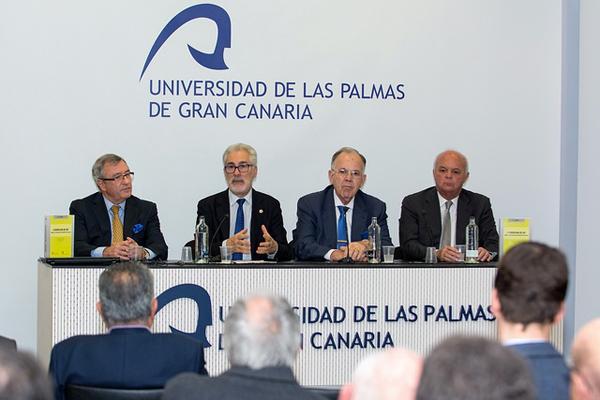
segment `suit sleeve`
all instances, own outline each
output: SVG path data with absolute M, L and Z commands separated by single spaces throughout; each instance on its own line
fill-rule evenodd
M 75 221 L 74 220 L 75 229 L 74 248 L 75 256 L 80 257 L 90 257 L 92 250 L 98 247 L 89 243 L 88 230 L 86 223 L 86 219 L 85 215 L 84 206 L 81 200 L 74 200 L 69 207 L 69 214 L 74 215 Z
M 51 352 L 49 367 L 49 372 L 50 378 L 53 384 L 54 394 L 55 394 L 54 399 L 57 400 L 64 400 L 64 385 L 60 376 L 59 377 L 60 373 L 57 368 L 57 364 L 55 351 L 54 348 Z
M 394 246 L 391 239 L 387 222 L 386 204 L 383 203 L 381 211 L 378 216 L 378 223 L 380 227 L 381 231 L 381 246 Z
M 399 224 L 399 237 L 402 255 L 406 260 L 423 260 L 426 252 L 426 246 L 419 241 L 419 211 L 415 210 L 414 204 L 411 204 L 410 198 L 405 198 L 402 203 Z
M 168 258 L 168 247 L 161 231 L 156 204 L 152 203 L 148 219 L 147 226 L 146 240 L 142 245 L 150 249 L 156 254 L 156 259 L 165 260 Z
M 314 207 L 311 207 L 307 198 L 300 198 L 297 204 L 297 223 L 294 237 L 296 249 L 296 255 L 299 260 L 324 260 L 324 256 L 330 249 L 326 246 L 320 245 L 317 241 L 317 227 L 318 221 L 316 216 Z
M 494 217 L 489 198 L 486 197 L 485 200 L 480 218 L 478 222 L 479 230 L 479 245 L 491 252 L 498 252 L 499 246 L 499 236 L 497 231 Z
M 281 208 L 279 202 L 275 201 L 273 205 L 273 213 L 267 228 L 269 233 L 278 244 L 278 250 L 274 258 L 278 261 L 290 261 L 293 257 L 293 248 L 288 244 L 287 237 L 287 233 L 284 226 Z

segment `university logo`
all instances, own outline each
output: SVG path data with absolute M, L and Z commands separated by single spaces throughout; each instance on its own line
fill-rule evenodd
M 172 333 L 177 333 L 189 336 L 201 342 L 204 348 L 212 346 L 208 341 L 206 335 L 206 328 L 212 324 L 212 305 L 210 297 L 208 293 L 203 287 L 192 284 L 182 284 L 170 288 L 160 294 L 157 298 L 158 307 L 157 313 L 165 306 L 175 300 L 180 299 L 190 299 L 195 302 L 197 309 L 197 313 L 198 317 L 195 331 L 190 333 L 181 331 L 170 325 L 169 326 Z
M 223 8 L 213 4 L 199 4 L 190 7 L 182 11 L 170 20 L 157 37 L 147 57 L 139 79 L 141 80 L 146 70 L 159 50 L 172 34 L 189 21 L 199 18 L 206 18 L 215 22 L 217 26 L 217 38 L 214 53 L 204 53 L 194 48 L 188 44 L 188 50 L 195 61 L 206 68 L 217 70 L 229 69 L 224 60 L 224 54 L 225 48 L 231 48 L 231 21 L 229 16 Z

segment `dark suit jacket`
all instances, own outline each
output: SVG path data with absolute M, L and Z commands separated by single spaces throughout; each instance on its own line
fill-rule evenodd
M 6 349 L 10 349 L 17 350 L 17 345 L 15 340 L 9 338 L 3 337 L 5 336 L 0 336 L 0 346 Z
M 569 400 L 570 372 L 561 354 L 548 342 L 532 343 L 507 346 L 527 360 L 536 386 L 538 399 L 543 400 Z
M 201 343 L 183 335 L 175 334 L 152 334 L 144 328 L 120 328 L 112 330 L 109 334 L 101 335 L 73 336 L 55 345 L 51 352 L 50 369 L 55 385 L 56 400 L 64 399 L 64 387 L 68 384 L 115 388 L 162 388 L 169 379 L 182 372 L 190 372 L 206 374 L 203 349 Z
M 402 257 L 407 260 L 421 260 L 425 259 L 426 247 L 439 247 L 441 232 L 441 215 L 439 201 L 436 188 L 431 187 L 422 191 L 407 196 L 403 199 L 399 224 L 399 234 Z M 470 216 L 474 216 L 479 229 L 479 246 L 494 252 L 498 252 L 499 238 L 489 198 L 467 190 L 462 189 L 459 195 L 458 203 L 456 229 L 456 244 L 465 244 L 465 229 L 469 222 Z
M 329 185 L 322 191 L 309 194 L 299 199 L 297 205 L 297 224 L 294 233 L 294 240 L 297 258 L 301 260 L 323 260 L 324 255 L 330 250 L 336 248 L 337 242 L 337 221 L 336 217 L 333 186 Z M 352 218 L 352 229 L 350 233 L 351 241 L 358 241 L 362 240 L 371 222 L 371 217 L 376 217 L 381 229 L 382 245 L 392 246 L 387 223 L 386 205 L 382 201 L 359 190 L 355 197 Z
M 303 389 L 295 379 L 290 368 L 286 367 L 272 367 L 255 370 L 243 367 L 233 367 L 220 375 L 211 378 L 188 374 L 183 374 L 169 381 L 163 394 L 162 400 L 211 400 L 215 399 L 224 400 L 315 400 L 322 398 Z
M 98 192 L 82 199 L 75 200 L 70 204 L 69 213 L 75 216 L 75 256 L 89 256 L 93 249 L 103 246 L 110 246 L 112 228 L 102 193 Z M 153 251 L 158 259 L 167 260 L 168 248 L 160 228 L 156 204 L 131 196 L 125 203 L 123 231 L 125 238 L 130 237 L 140 245 Z M 141 225 L 141 229 L 134 230 L 134 226 Z
M 252 189 L 252 209 L 250 233 L 251 239 L 251 256 L 253 260 L 267 259 L 267 254 L 257 254 L 256 251 L 260 243 L 264 241 L 261 225 L 265 225 L 268 232 L 278 244 L 278 251 L 274 258 L 279 261 L 287 261 L 293 257 L 293 248 L 288 244 L 286 231 L 284 227 L 280 203 L 274 198 L 268 195 Z M 230 208 L 228 189 L 198 201 L 196 225 L 198 223 L 200 214 L 204 216 L 209 230 L 209 243 L 212 243 L 209 256 L 216 256 L 220 255 L 219 245 L 230 236 Z

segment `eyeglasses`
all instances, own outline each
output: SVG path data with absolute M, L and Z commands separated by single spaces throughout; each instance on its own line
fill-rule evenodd
M 362 171 L 356 170 L 350 170 L 343 168 L 337 169 L 339 170 L 332 169 L 334 172 L 344 176 L 349 176 L 353 179 L 357 179 L 361 177 L 363 175 Z
M 100 180 L 107 181 L 114 181 L 119 183 L 121 182 L 127 177 L 133 180 L 134 176 L 134 172 L 133 171 L 129 171 L 122 174 L 119 174 L 111 178 L 99 178 Z
M 224 171 L 228 174 L 234 174 L 236 169 L 242 174 L 248 172 L 251 167 L 253 167 L 253 164 L 242 163 L 242 164 L 237 165 L 237 166 L 233 164 L 228 164 L 224 166 Z

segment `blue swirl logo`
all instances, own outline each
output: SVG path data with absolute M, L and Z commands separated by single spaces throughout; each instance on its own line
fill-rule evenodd
M 159 50 L 172 34 L 189 21 L 199 18 L 206 18 L 215 22 L 217 26 L 217 38 L 214 53 L 204 53 L 194 48 L 188 44 L 188 50 L 195 61 L 199 64 L 207 68 L 215 70 L 229 69 L 224 60 L 224 54 L 225 48 L 231 48 L 231 21 L 227 12 L 219 6 L 212 4 L 199 4 L 190 7 L 182 11 L 170 20 L 157 37 L 147 57 L 139 79 L 141 80 L 145 72 Z

